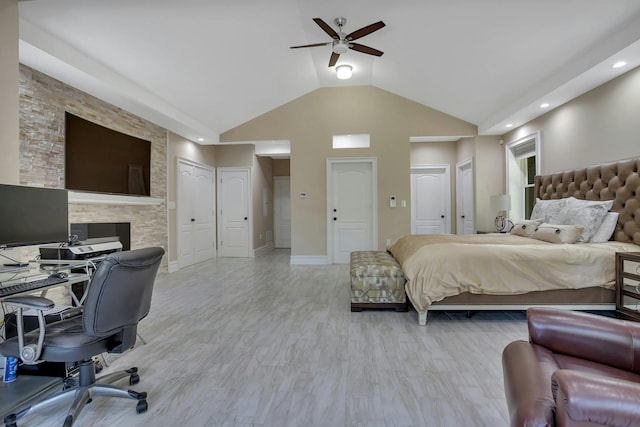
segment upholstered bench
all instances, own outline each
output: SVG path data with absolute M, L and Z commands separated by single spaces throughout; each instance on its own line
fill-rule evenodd
M 408 307 L 404 288 L 405 278 L 399 263 L 387 251 L 356 251 L 350 253 L 351 299 L 351 311 L 360 311 L 364 308 L 393 308 L 397 311 L 407 311 Z

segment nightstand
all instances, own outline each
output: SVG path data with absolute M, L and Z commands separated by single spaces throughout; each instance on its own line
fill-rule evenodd
M 616 317 L 636 321 L 640 321 L 640 252 L 632 253 L 616 253 Z

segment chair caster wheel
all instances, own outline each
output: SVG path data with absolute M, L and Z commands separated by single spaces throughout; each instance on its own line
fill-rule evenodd
M 16 415 L 15 414 L 11 414 L 7 416 L 4 418 L 5 427 L 17 427 L 16 419 Z
M 134 385 L 138 383 L 139 383 L 140 379 L 139 375 L 137 374 L 131 374 L 129 380 L 129 385 Z
M 139 400 L 136 407 L 136 412 L 139 414 L 146 412 L 148 408 L 148 404 L 146 400 Z

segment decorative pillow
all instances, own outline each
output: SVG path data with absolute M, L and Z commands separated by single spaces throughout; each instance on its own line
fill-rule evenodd
M 591 205 L 575 206 L 565 206 L 558 215 L 558 224 L 571 225 L 581 225 L 584 229 L 584 230 L 578 241 L 583 243 L 589 241 L 591 237 L 598 229 L 607 215 L 608 209 L 604 206 L 600 204 L 589 204 Z
M 586 200 L 578 199 L 574 197 L 567 198 L 567 206 L 576 207 L 588 206 L 597 205 L 601 205 L 605 207 L 607 211 L 611 209 L 613 205 L 613 200 L 599 201 Z
M 557 219 L 560 212 L 567 204 L 567 199 L 542 200 L 537 198 L 530 217 L 531 220 L 541 220 L 545 223 L 560 223 Z
M 577 225 L 558 225 L 542 223 L 531 236 L 533 238 L 553 243 L 566 243 L 571 244 L 576 243 L 584 231 L 584 227 Z
M 615 229 L 618 219 L 619 213 L 615 212 L 608 212 L 604 220 L 596 232 L 590 238 L 589 242 L 600 243 L 609 241 Z
M 526 237 L 530 237 L 533 233 L 543 221 L 541 220 L 523 220 L 516 223 L 513 227 L 510 232 L 511 235 L 514 235 Z

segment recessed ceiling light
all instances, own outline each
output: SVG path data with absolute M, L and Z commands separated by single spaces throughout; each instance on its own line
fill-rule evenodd
M 509 123 L 510 124 L 506 124 L 507 129 L 508 128 L 513 127 L 513 124 Z
M 203 142 L 205 140 L 203 138 L 199 138 L 197 139 L 199 142 Z
M 623 67 L 628 64 L 624 61 L 619 61 L 614 64 L 613 64 L 612 68 L 619 68 Z
M 549 107 L 550 104 L 548 103 L 544 103 L 540 105 L 541 108 L 545 108 Z

